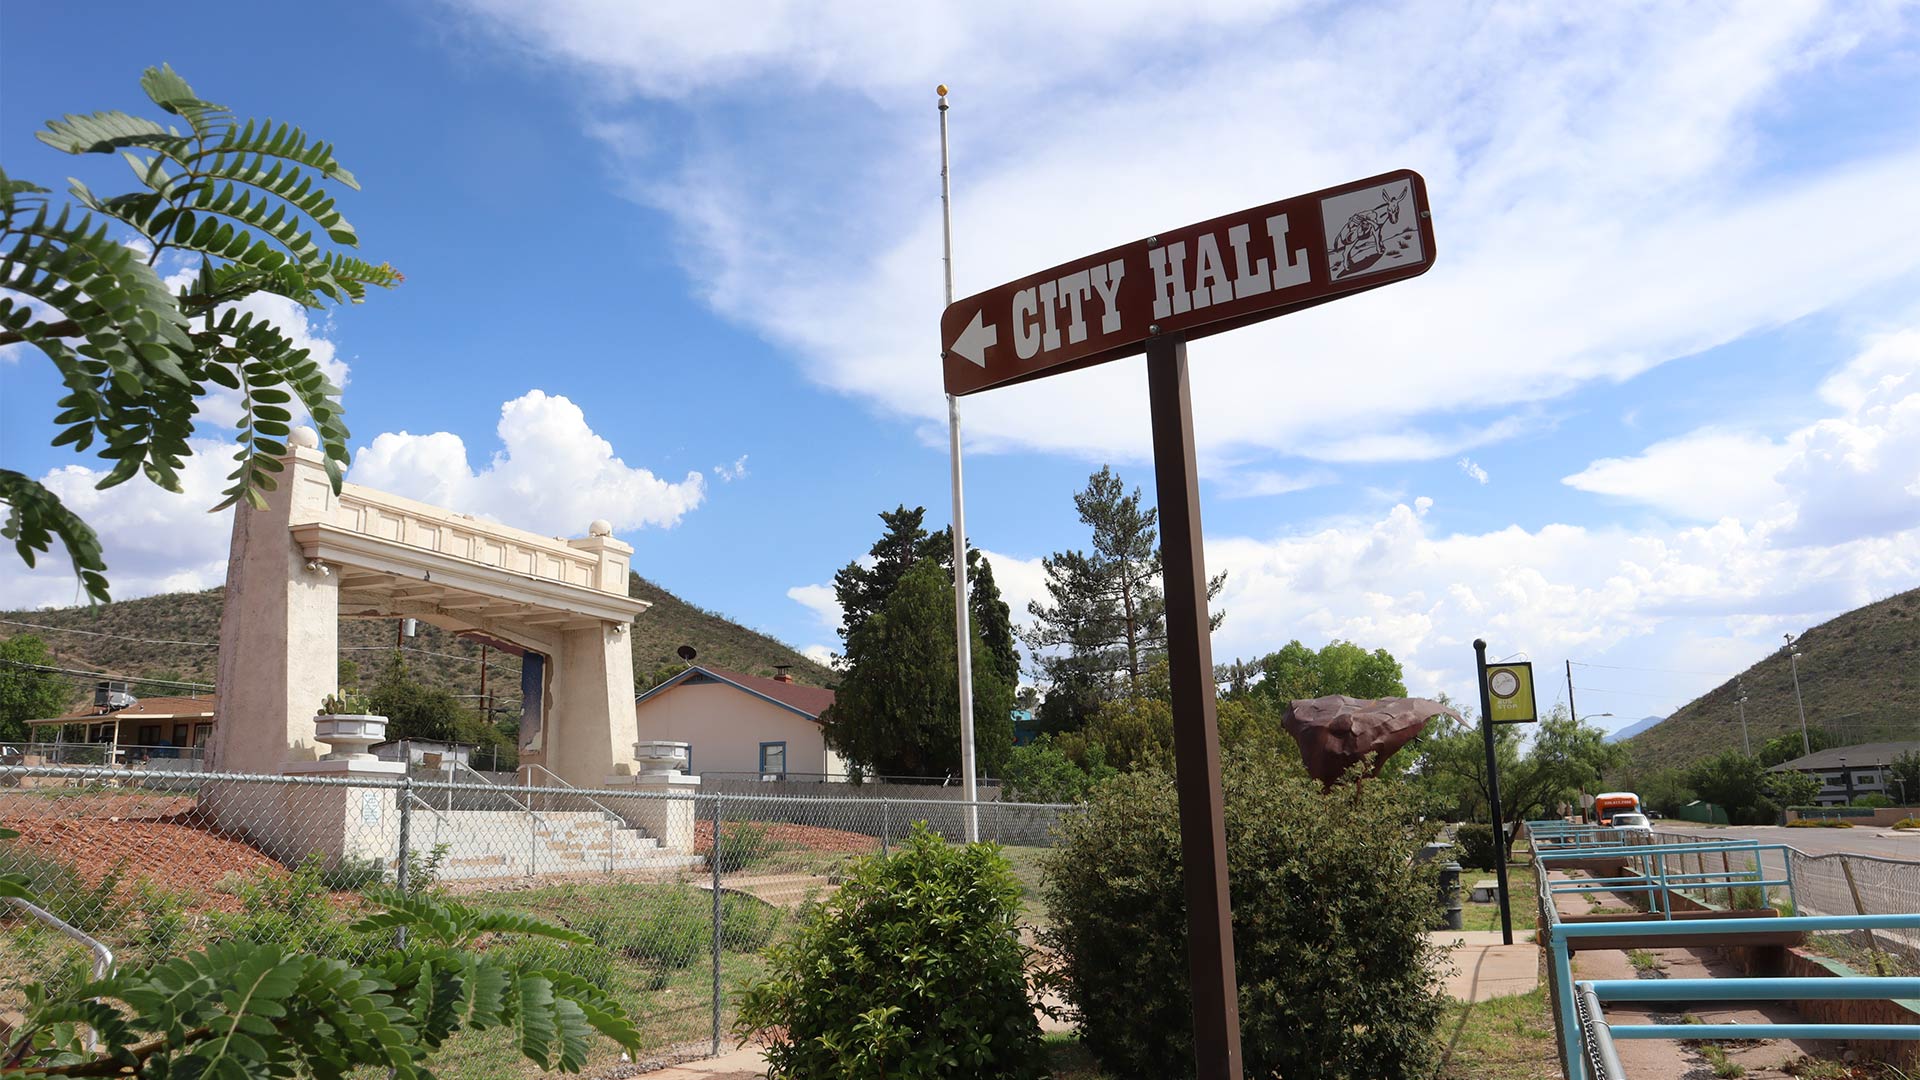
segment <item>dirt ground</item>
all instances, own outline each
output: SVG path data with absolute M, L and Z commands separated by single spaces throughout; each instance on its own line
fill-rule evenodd
M 57 817 L 53 816 L 1 817 L 0 822 L 22 834 L 11 843 L 18 852 L 66 864 L 91 886 L 119 867 L 125 888 L 144 880 L 162 891 L 190 894 L 190 907 L 233 909 L 238 899 L 216 885 L 234 874 L 250 876 L 256 871 L 283 873 L 281 865 L 243 841 L 224 836 L 184 815 L 167 817 Z

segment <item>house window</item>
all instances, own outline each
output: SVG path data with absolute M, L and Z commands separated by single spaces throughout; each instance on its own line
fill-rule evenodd
M 139 725 L 137 737 L 137 745 L 148 747 L 157 746 L 161 740 L 161 726 L 157 724 Z
M 203 748 L 211 731 L 213 725 L 209 723 L 202 723 L 194 725 L 192 740 L 192 745 L 197 748 Z
M 177 747 L 182 747 L 190 745 L 192 725 L 185 723 L 175 723 L 173 727 L 172 744 Z
M 763 778 L 770 776 L 783 778 L 787 770 L 786 755 L 786 742 L 764 742 L 760 744 L 760 772 Z

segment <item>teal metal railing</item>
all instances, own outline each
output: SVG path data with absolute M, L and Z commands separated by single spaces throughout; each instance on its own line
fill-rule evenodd
M 1651 941 L 1725 937 L 1730 945 L 1749 938 L 1821 932 L 1920 929 L 1920 914 L 1673 919 L 1673 896 L 1757 888 L 1764 909 L 1770 888 L 1786 888 L 1791 909 L 1794 895 L 1789 846 L 1741 840 L 1678 844 L 1564 823 L 1528 822 L 1539 908 L 1562 1060 L 1569 1080 L 1652 1080 L 1626 1076 L 1613 1044 L 1621 1039 L 1721 1039 L 1920 1040 L 1920 1024 L 1620 1024 L 1608 1020 L 1605 1009 L 1610 1002 L 1657 1000 L 1664 1002 L 1781 1001 L 1854 999 L 1899 1000 L 1920 998 L 1920 979 L 1867 977 L 1628 980 L 1574 980 L 1571 954 L 1610 939 L 1630 939 L 1641 948 Z M 1574 922 L 1562 920 L 1554 896 L 1603 892 L 1645 894 L 1649 910 L 1644 919 Z M 1558 882 L 1550 876 L 1555 865 L 1621 859 L 1625 873 Z M 1777 878 L 1768 876 L 1764 855 L 1779 851 L 1784 869 Z M 1722 866 L 1711 868 L 1709 856 L 1721 856 Z

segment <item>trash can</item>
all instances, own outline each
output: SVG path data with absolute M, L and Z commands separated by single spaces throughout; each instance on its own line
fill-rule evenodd
M 1445 928 L 1452 930 L 1463 930 L 1463 907 L 1461 895 L 1461 878 L 1462 868 L 1459 863 L 1450 861 L 1442 866 L 1439 881 L 1440 894 L 1445 913 Z

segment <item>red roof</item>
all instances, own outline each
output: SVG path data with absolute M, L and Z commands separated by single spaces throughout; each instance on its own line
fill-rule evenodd
M 119 710 L 103 711 L 90 706 L 81 712 L 30 721 L 39 724 L 62 723 L 103 722 L 109 719 L 120 720 L 149 719 L 212 719 L 216 711 L 216 698 L 213 694 L 199 697 L 183 697 L 171 696 L 138 699 L 134 704 Z
M 642 700 L 656 692 L 661 692 L 687 682 L 687 674 L 700 673 L 784 705 L 817 720 L 825 710 L 835 702 L 835 691 L 798 683 L 761 677 L 705 665 L 695 665 L 673 681 L 641 696 Z

